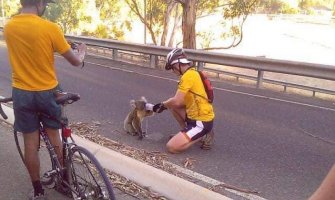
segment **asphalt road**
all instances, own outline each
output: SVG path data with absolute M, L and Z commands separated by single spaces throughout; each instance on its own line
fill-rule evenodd
M 242 86 L 230 83 L 216 83 L 215 98 L 215 107 L 216 117 L 215 126 L 216 140 L 214 148 L 210 151 L 203 151 L 196 145 L 183 154 L 177 155 L 169 155 L 169 159 L 180 166 L 187 157 L 195 160 L 193 170 L 205 175 L 235 186 L 259 191 L 261 196 L 266 199 L 291 200 L 307 199 L 318 186 L 328 171 L 335 162 L 335 107 L 334 103 L 311 98 L 273 92 L 266 90 L 257 90 L 251 87 Z M 148 138 L 141 141 L 122 132 L 123 121 L 130 108 L 129 101 L 144 96 L 152 103 L 157 103 L 175 94 L 177 77 L 163 71 L 139 67 L 123 63 L 101 59 L 89 58 L 84 69 L 70 67 L 63 59 L 58 58 L 56 63 L 59 79 L 64 90 L 81 93 L 81 101 L 69 107 L 69 116 L 74 121 L 90 122 L 98 121 L 102 124 L 100 134 L 123 143 L 150 151 L 158 151 L 165 152 L 165 145 L 169 135 L 178 131 L 178 127 L 167 111 L 147 119 L 143 124 L 148 133 Z M 5 47 L 0 44 L 0 95 L 9 96 L 11 92 L 10 81 L 10 72 Z M 106 68 L 96 64 L 100 64 L 119 69 Z

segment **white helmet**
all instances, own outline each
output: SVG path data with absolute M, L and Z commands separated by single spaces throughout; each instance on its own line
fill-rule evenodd
M 179 48 L 175 48 L 170 52 L 169 53 L 166 58 L 166 62 L 165 69 L 167 70 L 171 70 L 173 65 L 176 63 L 179 63 L 188 64 L 192 62 L 188 60 L 186 55 L 183 49 Z

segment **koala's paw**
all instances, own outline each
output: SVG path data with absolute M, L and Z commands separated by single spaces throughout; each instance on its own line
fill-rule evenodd
M 129 134 L 133 136 L 135 136 L 139 134 L 136 132 L 131 132 L 127 131 L 127 134 Z
M 143 133 L 137 134 L 139 135 L 138 139 L 141 140 L 145 137 L 147 137 L 146 132 L 141 132 Z

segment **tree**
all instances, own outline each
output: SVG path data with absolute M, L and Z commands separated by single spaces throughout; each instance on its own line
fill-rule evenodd
M 175 0 L 178 2 L 182 5 L 183 11 L 182 23 L 183 43 L 183 47 L 186 48 L 192 49 L 196 49 L 196 31 L 195 29 L 196 21 L 197 1 L 198 0 Z
M 125 0 L 126 4 L 128 5 L 131 10 L 131 12 L 135 14 L 145 26 L 148 30 L 151 37 L 152 42 L 156 45 L 158 44 L 158 38 L 161 33 L 162 33 L 164 24 L 164 15 L 162 11 L 166 9 L 167 5 L 165 1 L 163 0 L 147 0 L 147 5 L 144 5 L 144 1 L 142 0 Z M 146 7 L 146 11 L 144 11 L 144 7 Z M 145 17 L 144 13 L 148 14 Z
M 7 0 L 3 2 L 4 6 L 4 14 L 6 18 L 8 18 L 19 13 L 20 12 L 21 4 L 20 6 L 20 1 L 18 0 L 10 0 L 12 1 Z
M 312 5 L 312 1 L 310 0 L 300 0 L 299 4 L 299 8 L 302 10 L 308 10 Z
M 261 0 L 259 3 L 259 8 L 262 9 L 263 12 L 270 14 L 274 14 L 281 13 L 282 8 L 288 3 L 286 3 L 280 0 L 271 0 L 269 1 L 265 0 Z
M 123 14 L 121 13 L 126 11 L 122 10 L 123 5 L 117 0 L 95 0 L 95 4 L 97 11 L 99 14 L 100 22 L 95 31 L 89 33 L 101 38 L 103 38 L 124 39 L 125 31 L 126 30 L 130 31 L 132 29 L 131 20 L 127 14 L 125 18 Z
M 161 40 L 161 46 L 166 46 L 166 42 L 167 36 L 169 29 L 170 22 L 171 18 L 171 13 L 174 9 L 176 10 L 175 20 L 178 16 L 178 9 L 175 9 L 176 5 L 177 6 L 176 2 L 173 0 L 166 0 L 167 8 L 164 14 L 164 18 L 163 29 Z M 173 30 L 175 30 L 175 25 Z M 174 24 L 176 24 L 175 22 Z
M 247 17 L 253 10 L 258 0 L 210 0 L 212 1 L 204 0 L 159 0 L 155 1 L 151 0 L 147 0 L 148 2 L 147 10 L 148 16 L 144 16 L 143 4 L 143 0 L 125 0 L 128 5 L 131 9 L 132 13 L 134 13 L 148 29 L 154 44 L 156 44 L 160 35 L 161 37 L 161 45 L 166 46 L 168 33 L 170 28 L 171 17 L 174 17 L 173 29 L 170 33 L 170 41 L 168 42 L 168 46 L 172 46 L 173 40 L 177 29 L 179 28 L 180 16 L 181 15 L 181 23 L 183 39 L 182 43 L 184 48 L 196 48 L 197 37 L 196 26 L 196 19 L 221 11 L 222 15 L 226 19 L 234 22 L 228 32 L 228 34 L 223 34 L 225 37 L 238 35 L 241 39 L 234 39 L 235 42 L 227 48 L 237 45 L 242 39 L 242 26 Z M 241 18 L 240 23 L 236 24 L 237 18 Z M 181 7 L 181 14 L 178 12 Z M 164 12 L 164 16 L 160 14 Z M 200 35 L 207 35 L 205 34 L 197 34 Z M 234 9 L 230 11 L 229 9 Z M 150 20 L 145 20 L 147 18 Z
M 195 40 L 196 36 L 195 32 L 196 18 L 196 13 L 202 13 L 206 7 L 208 12 L 212 12 L 216 9 L 223 8 L 223 17 L 226 19 L 233 20 L 237 18 L 241 18 L 241 21 L 238 26 L 232 25 L 230 29 L 230 35 L 234 35 L 234 40 L 230 46 L 226 47 L 222 47 L 210 48 L 213 49 L 229 48 L 238 45 L 242 41 L 243 35 L 242 33 L 243 25 L 248 15 L 252 12 L 255 7 L 257 0 L 231 0 L 227 1 L 221 0 L 215 0 L 211 1 L 201 0 L 198 1 L 194 0 L 175 0 L 183 6 L 183 45 L 184 48 L 196 49 L 196 44 Z M 238 35 L 239 39 L 235 36 Z M 197 9 L 200 9 L 201 12 Z
M 83 1 L 84 0 L 59 0 L 57 4 L 50 4 L 50 9 L 47 9 L 45 15 L 48 19 L 60 25 L 64 32 L 65 33 L 72 33 L 78 29 L 80 22 L 86 21 L 90 21 L 91 17 L 86 15 L 86 13 L 82 11 L 85 5 Z

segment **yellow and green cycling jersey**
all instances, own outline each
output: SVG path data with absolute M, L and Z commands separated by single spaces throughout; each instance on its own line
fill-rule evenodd
M 188 118 L 193 120 L 197 120 L 207 122 L 213 120 L 215 116 L 213 106 L 212 104 L 208 102 L 206 92 L 204 88 L 203 83 L 199 74 L 196 70 L 192 67 L 183 74 L 180 80 L 178 87 L 178 91 L 185 93 L 185 97 L 184 101 L 186 108 L 186 113 Z

